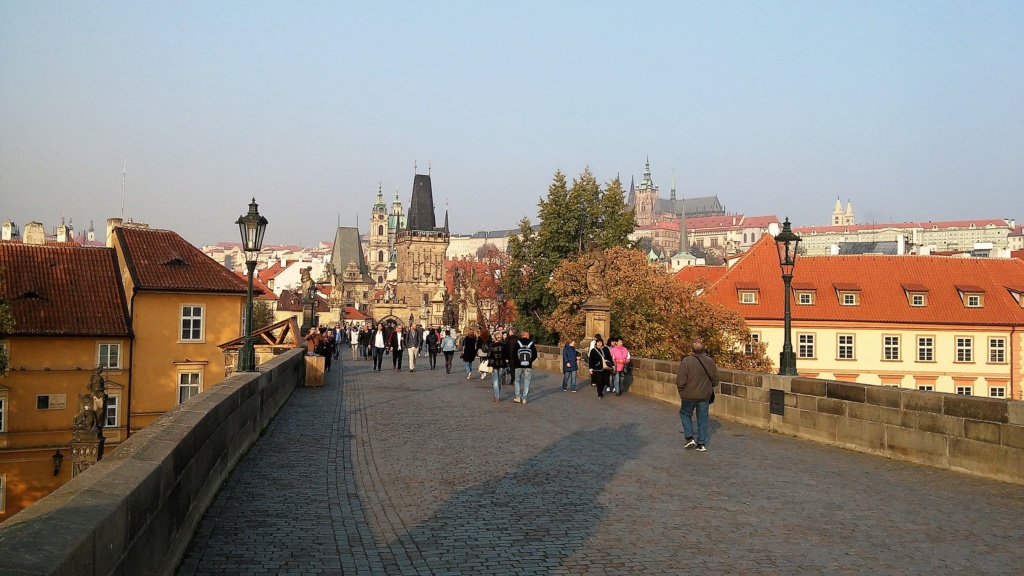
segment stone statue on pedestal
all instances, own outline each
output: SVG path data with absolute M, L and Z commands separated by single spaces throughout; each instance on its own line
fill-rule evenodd
M 95 463 L 102 459 L 105 440 L 103 434 L 104 420 L 106 412 L 107 396 L 105 389 L 105 381 L 102 376 L 103 367 L 97 366 L 89 380 L 88 393 L 80 394 L 78 405 L 80 409 L 73 419 L 73 427 L 71 447 L 72 461 L 72 478 Z

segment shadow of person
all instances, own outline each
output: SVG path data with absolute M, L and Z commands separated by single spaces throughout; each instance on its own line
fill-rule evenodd
M 458 573 L 485 572 L 507 573 L 549 571 L 585 546 L 606 512 L 598 497 L 621 467 L 636 456 L 645 445 L 637 433 L 635 423 L 615 428 L 604 428 L 576 433 L 548 446 L 505 475 L 467 488 L 455 494 L 431 516 L 388 545 L 390 549 L 412 543 L 431 571 Z

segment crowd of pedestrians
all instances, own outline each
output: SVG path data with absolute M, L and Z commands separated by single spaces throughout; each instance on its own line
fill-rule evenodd
M 429 371 L 437 369 L 438 354 L 443 355 L 445 374 L 451 374 L 454 358 L 457 352 L 463 364 L 467 380 L 471 380 L 475 369 L 481 380 L 491 379 L 494 402 L 500 402 L 504 385 L 512 384 L 512 402 L 527 405 L 533 372 L 533 365 L 539 354 L 528 330 L 519 333 L 513 328 L 499 330 L 492 334 L 486 329 L 468 331 L 460 337 L 452 329 L 432 327 L 426 328 L 419 324 L 408 326 L 379 323 L 375 327 L 368 324 L 346 330 L 339 327 L 312 329 L 305 339 L 309 353 L 325 357 L 325 370 L 329 371 L 342 346 L 349 343 L 353 360 L 372 361 L 374 371 L 383 371 L 385 357 L 390 356 L 392 371 L 401 371 L 406 360 L 409 372 L 415 372 L 418 358 L 426 357 Z M 682 359 L 677 370 L 677 389 L 681 400 L 680 415 L 687 449 L 706 452 L 709 406 L 714 400 L 714 388 L 719 382 L 718 368 L 713 359 L 706 355 L 702 340 L 691 342 L 691 353 Z M 577 374 L 584 365 L 599 399 L 609 392 L 621 397 L 632 363 L 631 355 L 621 338 L 610 337 L 607 344 L 601 334 L 595 334 L 590 343 L 585 365 L 574 340 L 564 342 L 561 352 L 562 392 L 577 393 Z

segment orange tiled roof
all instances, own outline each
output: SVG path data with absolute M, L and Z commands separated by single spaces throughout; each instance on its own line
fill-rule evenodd
M 692 282 L 700 278 L 704 278 L 713 283 L 720 279 L 727 271 L 727 266 L 708 266 L 697 265 L 693 266 L 686 266 L 675 273 L 674 278 L 679 281 L 684 282 Z
M 984 228 L 989 225 L 1008 228 L 1007 222 L 1000 219 L 979 219 L 977 220 L 945 221 L 935 222 L 911 222 L 880 224 L 859 224 L 832 226 L 816 226 L 794 227 L 793 231 L 799 235 L 810 234 L 839 233 L 874 230 L 880 230 L 896 228 L 919 228 L 927 230 L 933 229 L 968 228 L 973 224 L 977 228 Z
M 167 230 L 120 227 L 115 229 L 119 244 L 123 247 L 125 259 L 136 288 L 140 290 L 158 290 L 202 292 L 247 293 L 247 283 L 231 271 L 222 266 L 174 232 Z
M 130 334 L 126 301 L 114 250 L 105 248 L 82 248 L 70 244 L 50 245 L 31 245 L 4 241 L 0 246 L 0 273 L 3 277 L 0 287 L 3 298 L 10 303 L 15 322 L 13 335 L 116 336 L 122 337 Z
M 349 306 L 344 306 L 345 319 L 348 321 L 353 321 L 372 320 L 373 318 L 367 315 L 363 312 L 353 307 Z
M 793 282 L 802 289 L 814 289 L 816 302 L 812 305 L 792 305 L 793 320 L 852 321 L 919 324 L 1024 325 L 1024 312 L 1012 293 L 1024 292 L 1024 261 L 1012 259 L 956 258 L 921 256 L 859 255 L 855 256 L 812 256 L 800 258 L 795 266 Z M 740 312 L 747 320 L 758 319 L 783 320 L 783 284 L 775 245 L 770 237 L 765 236 L 738 260 L 708 291 L 711 299 Z M 984 306 L 980 308 L 965 308 L 958 287 L 984 293 Z M 910 307 L 907 296 L 908 285 L 915 291 L 927 291 L 927 306 Z M 859 290 L 859 305 L 845 306 L 840 304 L 837 290 Z M 755 288 L 759 294 L 756 304 L 739 304 L 738 292 Z
M 253 276 L 253 291 L 258 300 L 264 300 L 277 301 L 277 295 L 259 279 L 258 274 Z M 244 274 L 240 272 L 235 272 L 236 276 L 243 280 L 243 282 L 248 282 L 248 277 Z

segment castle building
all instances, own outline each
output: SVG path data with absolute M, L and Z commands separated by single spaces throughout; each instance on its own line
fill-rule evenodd
M 644 226 L 659 222 L 674 221 L 681 212 L 688 218 L 725 215 L 725 210 L 716 196 L 699 197 L 686 199 L 677 199 L 674 181 L 668 199 L 660 198 L 659 187 L 653 183 L 649 159 L 646 161 L 642 182 L 637 187 L 632 177 L 627 203 L 634 211 L 637 226 Z
M 415 174 L 407 219 L 394 214 L 394 206 L 398 205 L 397 196 L 390 219 L 394 219 L 397 226 L 394 239 L 395 275 L 393 282 L 386 282 L 383 296 L 374 303 L 373 316 L 379 321 L 390 318 L 402 323 L 441 324 L 445 291 L 445 253 L 449 244 L 449 232 L 447 212 L 443 226 L 437 227 L 432 192 L 432 184 L 430 175 Z

